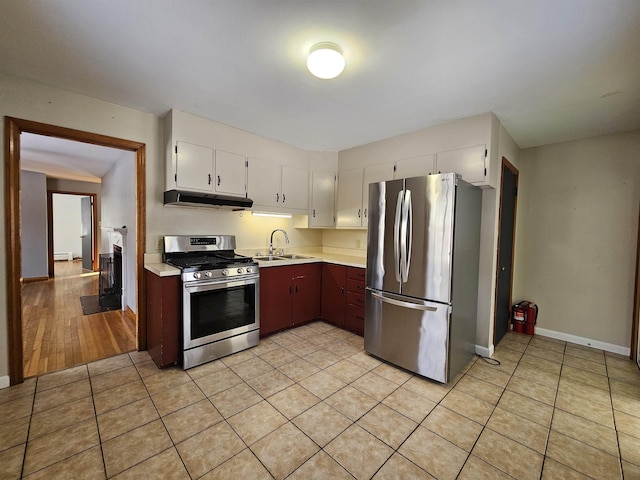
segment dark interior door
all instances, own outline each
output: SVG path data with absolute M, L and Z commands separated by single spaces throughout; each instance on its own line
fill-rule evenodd
M 494 345 L 498 344 L 509 328 L 511 301 L 512 283 L 513 244 L 514 237 L 518 176 L 518 172 L 510 163 L 503 159 L 502 168 L 502 183 L 499 228 L 498 262 L 497 271 L 497 287 L 495 313 Z
M 82 234 L 81 232 L 82 246 L 82 268 L 88 270 L 93 270 L 93 218 L 92 197 L 81 197 L 81 226 Z

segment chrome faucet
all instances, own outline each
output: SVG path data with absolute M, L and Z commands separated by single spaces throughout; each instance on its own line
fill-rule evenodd
M 270 257 L 274 253 L 273 248 L 273 237 L 274 233 L 279 231 L 283 233 L 284 235 L 286 244 L 290 243 L 289 242 L 289 239 L 287 234 L 285 230 L 280 228 L 279 228 L 272 231 L 270 237 L 269 253 Z

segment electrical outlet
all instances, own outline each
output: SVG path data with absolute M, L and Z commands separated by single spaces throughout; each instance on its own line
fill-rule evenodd
M 362 240 L 358 239 L 356 241 L 356 248 L 359 248 L 357 249 L 361 248 L 361 241 Z

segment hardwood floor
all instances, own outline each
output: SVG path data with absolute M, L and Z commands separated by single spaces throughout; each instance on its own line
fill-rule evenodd
M 55 262 L 55 278 L 40 282 L 26 283 L 22 285 L 22 312 L 24 359 L 24 374 L 25 378 L 93 361 L 136 349 L 136 324 L 121 310 L 83 316 L 79 296 L 98 294 L 98 273 L 83 273 L 80 260 L 70 261 Z

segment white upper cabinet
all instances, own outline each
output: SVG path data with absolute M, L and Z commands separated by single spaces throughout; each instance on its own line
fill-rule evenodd
M 396 161 L 396 169 L 394 173 L 394 179 L 408 178 L 412 177 L 428 175 L 434 173 L 434 169 L 435 155 L 423 155 L 421 156 Z
M 175 177 L 175 188 L 183 190 L 189 190 L 203 192 L 213 192 L 213 181 L 214 151 L 212 148 L 193 144 L 177 140 L 175 148 L 176 164 Z
M 368 222 L 368 211 L 369 189 L 369 184 L 394 179 L 394 163 L 386 163 L 384 164 L 365 166 L 363 173 L 362 202 L 362 208 L 363 212 L 362 219 L 362 226 L 367 228 Z
M 266 161 L 250 157 L 248 160 L 247 178 L 248 196 L 253 202 L 253 208 L 266 207 L 276 209 L 281 206 L 281 165 Z
M 215 165 L 214 186 L 215 192 L 238 196 L 246 196 L 246 160 L 244 156 L 239 154 L 219 150 L 215 150 Z
M 334 172 L 314 171 L 311 175 L 311 194 L 308 226 L 312 228 L 330 228 L 335 226 L 335 190 L 336 176 Z
M 338 173 L 338 193 L 336 213 L 336 227 L 341 228 L 360 228 L 362 225 L 362 192 L 363 168 L 356 168 L 354 169 L 343 170 Z
M 338 205 L 336 211 L 336 227 L 343 228 L 356 228 L 367 227 L 369 184 L 393 179 L 394 167 L 394 163 L 390 162 L 384 164 L 374 165 L 370 165 L 363 168 L 357 168 L 340 171 L 338 175 Z
M 281 206 L 286 210 L 290 209 L 292 212 L 296 210 L 302 210 L 307 211 L 309 207 L 309 175 L 307 170 L 283 165 L 282 168 L 282 175 Z
M 206 193 L 217 193 L 240 197 L 246 197 L 246 157 L 237 152 L 219 149 L 220 138 L 215 135 L 215 125 L 211 122 L 202 118 L 181 112 L 173 110 L 164 118 L 166 162 L 166 189 Z
M 443 152 L 436 154 L 435 169 L 436 173 L 446 173 L 455 172 L 460 174 L 465 181 L 474 184 L 485 184 L 487 173 L 487 152 L 485 144 Z
M 254 201 L 252 209 L 259 211 L 295 213 L 307 214 L 309 206 L 309 178 L 307 170 L 288 166 L 250 157 L 248 161 L 248 168 L 247 172 L 248 178 L 248 197 Z

